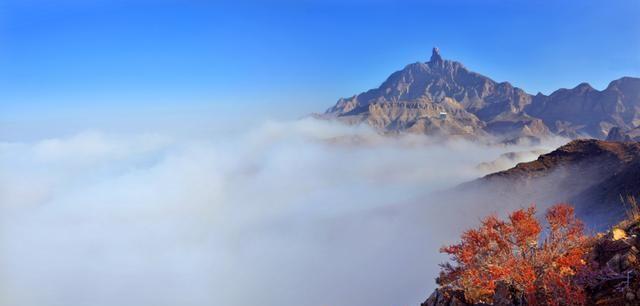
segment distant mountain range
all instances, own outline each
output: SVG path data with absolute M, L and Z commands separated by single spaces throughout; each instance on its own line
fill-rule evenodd
M 335 119 L 350 124 L 366 123 L 384 133 L 394 133 L 405 132 L 431 135 L 458 136 L 475 139 L 484 136 L 494 136 L 504 140 L 516 140 L 522 138 L 540 138 L 555 134 L 572 138 L 583 137 L 606 138 L 610 130 L 616 126 L 622 135 L 640 125 L 640 78 L 624 77 L 610 83 L 606 89 L 598 91 L 585 82 L 572 89 L 560 89 L 547 96 L 543 94 L 531 95 L 507 82 L 499 83 L 483 75 L 470 71 L 459 62 L 443 59 L 438 49 L 434 47 L 430 61 L 410 64 L 403 69 L 392 74 L 378 87 L 348 98 L 342 98 L 324 113 L 316 116 L 326 119 Z

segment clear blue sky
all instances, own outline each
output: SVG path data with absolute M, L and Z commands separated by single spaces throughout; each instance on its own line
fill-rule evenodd
M 24 128 L 31 122 L 51 125 L 76 122 L 79 128 L 101 127 L 101 121 L 113 123 L 113 117 L 135 122 L 140 116 L 181 118 L 179 113 L 232 122 L 248 115 L 256 117 L 294 118 L 312 111 L 323 111 L 338 99 L 377 86 L 392 72 L 412 62 L 428 60 L 432 46 L 439 46 L 444 57 L 460 61 L 470 68 L 500 81 L 507 80 L 531 93 L 550 91 L 560 87 L 573 87 L 584 80 L 600 90 L 615 78 L 640 75 L 640 1 L 397 1 L 393 0 L 213 1 L 4 0 L 0 5 L 0 129 Z

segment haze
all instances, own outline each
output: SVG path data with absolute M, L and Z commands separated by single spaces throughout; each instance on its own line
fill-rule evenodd
M 383 136 L 365 126 L 348 126 L 309 118 L 312 112 L 323 112 L 338 100 L 378 86 L 391 73 L 415 61 L 428 61 L 434 45 L 450 57 L 499 81 L 507 80 L 533 94 L 588 82 L 600 90 L 615 78 L 640 75 L 640 39 L 640 30 L 638 1 L 363 1 L 287 1 L 9 0 L 0 2 L 0 306 L 366 306 L 417 305 L 431 294 L 442 257 L 437 250 L 498 207 L 444 201 L 433 193 L 517 164 L 558 147 L 568 140 L 550 137 L 539 145 L 491 145 L 417 135 Z M 499 157 L 505 152 L 522 152 L 515 158 Z M 507 203 L 515 209 L 530 203 Z
M 385 138 L 364 127 L 354 128 L 311 119 L 289 122 L 269 122 L 229 139 L 208 139 L 172 138 L 159 135 L 120 135 L 91 132 L 31 142 L 4 142 L 0 148 L 1 168 L 0 172 L 2 229 L 0 273 L 3 305 L 275 305 L 373 305 L 414 304 L 428 296 L 441 258 L 435 250 L 458 235 L 461 227 L 442 217 L 453 215 L 465 206 L 429 200 L 429 193 L 479 176 L 478 163 L 497 158 L 502 152 L 532 148 L 483 146 L 460 141 L 443 142 L 418 136 Z M 468 215 L 459 217 L 460 224 L 472 224 L 479 219 L 467 210 Z M 478 213 L 490 212 L 490 208 L 480 207 Z

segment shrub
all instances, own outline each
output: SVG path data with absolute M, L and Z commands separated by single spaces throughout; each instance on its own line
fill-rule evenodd
M 443 264 L 438 283 L 443 289 L 463 291 L 466 301 L 473 303 L 493 303 L 498 287 L 506 288 L 511 301 L 524 300 L 530 305 L 583 305 L 585 299 L 584 290 L 576 281 L 575 275 L 586 266 L 585 258 L 589 250 L 586 237 L 583 233 L 583 223 L 574 217 L 574 208 L 565 204 L 557 204 L 546 211 L 547 228 L 545 238 L 541 239 L 542 226 L 535 217 L 536 210 L 534 206 L 511 213 L 506 221 L 492 215 L 482 220 L 480 227 L 463 232 L 460 243 L 441 248 L 441 252 L 449 254 L 453 263 Z

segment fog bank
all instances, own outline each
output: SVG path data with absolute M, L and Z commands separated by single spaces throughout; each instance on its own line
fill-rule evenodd
M 344 306 L 417 305 L 429 295 L 442 258 L 437 248 L 458 236 L 460 229 L 477 221 L 491 207 L 474 207 L 468 203 L 441 203 L 428 194 L 486 174 L 487 167 L 476 167 L 483 162 L 490 162 L 511 151 L 551 150 L 561 144 L 562 139 L 540 146 L 487 146 L 461 141 L 439 141 L 420 136 L 382 137 L 366 127 L 348 127 L 328 122 L 307 119 L 291 122 L 269 122 L 232 137 L 197 137 L 151 134 L 110 134 L 85 130 L 71 136 L 37 141 L 0 143 L 0 304 L 24 306 L 203 305 Z M 499 167 L 508 167 L 535 155 L 521 154 L 522 159 L 500 159 Z M 468 212 L 457 220 L 449 218 L 462 207 Z

